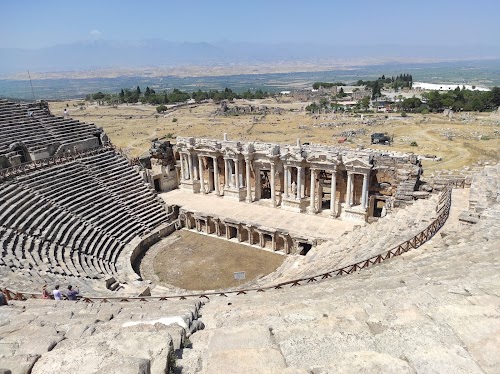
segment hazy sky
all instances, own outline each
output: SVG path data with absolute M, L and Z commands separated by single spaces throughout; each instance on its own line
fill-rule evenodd
M 233 0 L 229 1 L 213 0 L 153 1 L 127 0 L 39 1 L 8 0 L 2 2 L 0 13 L 0 47 L 36 48 L 84 40 L 100 39 L 115 40 L 132 40 L 158 38 L 172 41 L 211 42 L 223 40 L 272 43 L 291 42 L 310 42 L 338 45 L 408 44 L 413 45 L 500 45 L 500 0 L 377 0 L 323 0 L 296 1 L 292 0 Z

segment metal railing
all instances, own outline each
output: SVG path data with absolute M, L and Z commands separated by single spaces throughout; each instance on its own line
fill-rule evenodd
M 195 293 L 178 295 L 156 296 L 132 297 L 92 297 L 82 296 L 80 299 L 86 302 L 106 302 L 115 301 L 122 302 L 141 301 L 145 302 L 150 301 L 185 300 L 189 298 L 204 298 L 209 299 L 210 296 L 244 295 L 251 293 L 256 293 L 299 286 L 304 284 L 308 284 L 335 277 L 347 275 L 379 264 L 390 259 L 401 255 L 411 250 L 419 247 L 434 236 L 445 223 L 449 215 L 451 203 L 452 184 L 441 191 L 436 209 L 438 216 L 423 230 L 411 238 L 381 254 L 373 256 L 367 259 L 336 269 L 323 273 L 308 277 L 296 279 L 269 286 L 230 290 Z M 25 300 L 29 298 L 41 298 L 41 293 L 21 292 L 13 291 L 6 288 L 3 290 L 8 300 Z

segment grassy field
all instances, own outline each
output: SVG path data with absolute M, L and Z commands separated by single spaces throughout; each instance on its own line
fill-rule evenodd
M 286 257 L 282 255 L 217 238 L 203 235 L 185 230 L 181 230 L 174 233 L 149 249 L 141 263 L 141 274 L 146 279 L 154 280 L 161 285 L 170 285 L 189 290 L 207 290 L 239 286 L 239 281 L 234 279 L 234 272 L 246 271 L 246 279 L 242 283 L 273 272 L 283 262 Z
M 224 132 L 233 140 L 294 143 L 298 137 L 304 142 L 327 144 L 338 144 L 339 137 L 346 131 L 363 131 L 365 132 L 351 137 L 343 144 L 350 147 L 370 147 L 370 134 L 377 132 L 386 132 L 395 138 L 392 146 L 375 146 L 371 148 L 387 149 L 441 157 L 441 161 L 423 161 L 424 169 L 428 171 L 444 169 L 456 169 L 482 161 L 499 159 L 500 141 L 500 113 L 475 113 L 455 114 L 451 119 L 440 114 L 411 114 L 403 118 L 397 113 L 353 115 L 335 114 L 313 115 L 307 114 L 304 109 L 308 102 L 278 102 L 275 98 L 249 102 L 241 100 L 233 104 L 241 106 L 250 104 L 256 106 L 279 107 L 285 110 L 281 114 L 224 116 L 215 115 L 217 104 L 201 104 L 169 109 L 166 113 L 157 114 L 154 106 L 146 105 L 121 105 L 117 107 L 91 105 L 79 106 L 76 101 L 52 102 L 51 107 L 53 114 L 61 115 L 68 104 L 71 117 L 103 127 L 113 143 L 132 157 L 147 153 L 151 138 L 161 138 L 175 140 L 176 136 L 208 137 L 222 139 Z M 410 146 L 414 141 L 418 146 Z

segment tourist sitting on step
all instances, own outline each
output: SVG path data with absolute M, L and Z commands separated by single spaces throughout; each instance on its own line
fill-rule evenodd
M 47 290 L 47 285 L 45 284 L 42 288 L 42 299 L 50 299 L 50 295 L 48 291 Z

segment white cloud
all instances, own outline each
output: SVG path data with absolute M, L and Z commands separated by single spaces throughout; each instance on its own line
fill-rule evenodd
M 98 31 L 100 30 L 94 29 L 90 31 L 90 35 L 95 38 L 98 38 L 102 36 L 102 32 Z

